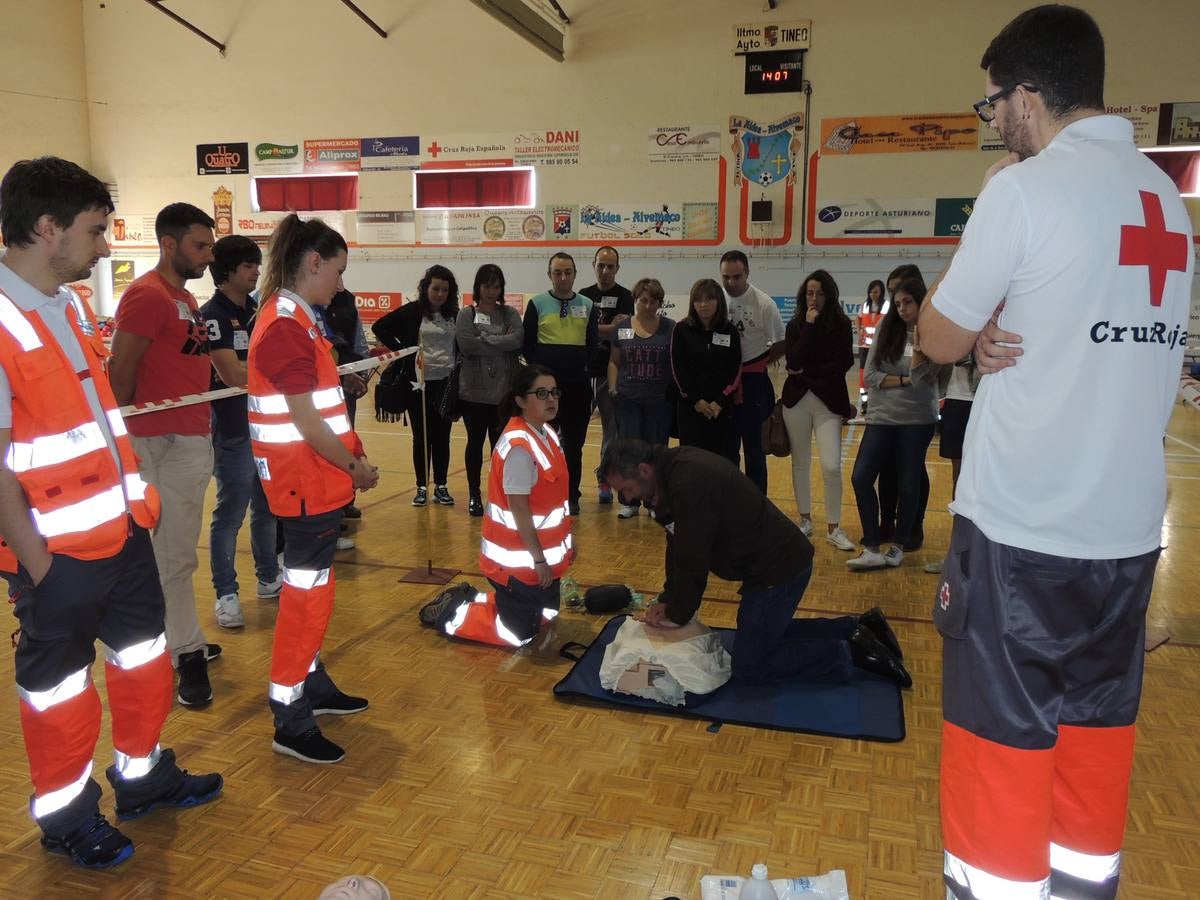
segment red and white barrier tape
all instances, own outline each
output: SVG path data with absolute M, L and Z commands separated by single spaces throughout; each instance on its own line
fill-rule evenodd
M 246 388 L 223 388 L 202 393 L 186 395 L 182 397 L 125 406 L 119 410 L 123 418 L 227 398 L 247 394 Z M 392 351 L 376 356 L 370 356 L 362 360 L 338 366 L 337 371 L 342 375 L 364 371 L 386 365 L 397 360 L 418 353 L 418 347 L 411 347 L 398 351 Z

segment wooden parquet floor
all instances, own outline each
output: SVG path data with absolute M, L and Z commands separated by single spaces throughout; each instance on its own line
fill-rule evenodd
M 482 585 L 476 562 L 478 521 L 467 517 L 461 430 L 456 427 L 451 485 L 457 507 L 413 509 L 408 431 L 368 420 L 359 423 L 371 456 L 384 469 L 380 489 L 362 496 L 357 550 L 338 555 L 338 602 L 323 655 L 341 687 L 370 696 L 371 710 L 351 719 L 322 719 L 322 727 L 349 752 L 342 764 L 318 768 L 273 754 L 265 691 L 276 603 L 257 601 L 245 529 L 239 559 L 247 626 L 227 633 L 213 622 L 205 530 L 195 583 L 207 635 L 226 649 L 210 670 L 217 700 L 207 710 L 171 712 L 162 739 L 189 769 L 224 773 L 227 790 L 218 802 L 190 811 L 164 811 L 123 826 L 138 845 L 134 858 L 111 873 L 84 872 L 42 851 L 27 809 L 29 787 L 9 660 L 0 697 L 0 898 L 310 898 L 335 877 L 354 872 L 375 875 L 399 898 L 696 898 L 705 873 L 747 873 L 754 862 L 766 862 L 777 877 L 845 869 L 854 900 L 942 897 L 939 819 L 940 641 L 928 617 L 936 581 L 919 567 L 937 558 L 948 540 L 949 467 L 930 450 L 932 492 L 925 548 L 896 570 L 852 576 L 844 567 L 846 555 L 817 540 L 816 570 L 800 614 L 858 613 L 880 603 L 893 621 L 917 684 L 905 697 L 908 737 L 900 744 L 871 743 L 726 726 L 711 734 L 705 722 L 557 702 L 550 690 L 570 665 L 556 654 L 565 640 L 588 640 L 604 620 L 564 611 L 550 636 L 520 654 L 447 642 L 417 624 L 416 609 L 438 589 L 397 582 L 403 573 L 430 560 Z M 1200 897 L 1200 591 L 1200 414 L 1180 406 L 1167 443 L 1172 478 L 1166 543 L 1150 617 L 1172 640 L 1148 657 L 1120 897 L 1165 900 Z M 588 492 L 577 532 L 581 555 L 573 573 L 583 585 L 620 580 L 653 594 L 661 585 L 662 535 L 647 517 L 622 522 Z M 734 586 L 713 580 L 702 613 L 712 625 L 734 624 Z M 770 495 L 787 512 L 795 513 L 788 461 L 773 460 Z M 844 512 L 848 533 L 858 534 L 846 464 Z M 96 758 L 99 771 L 112 760 L 107 715 Z M 813 471 L 818 535 L 823 527 L 819 471 Z M 844 449 L 852 462 L 859 431 L 849 428 Z M 591 445 L 584 462 L 594 466 L 598 449 Z

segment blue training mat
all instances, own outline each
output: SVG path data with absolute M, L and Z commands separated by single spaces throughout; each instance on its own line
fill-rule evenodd
M 554 686 L 555 696 L 569 700 L 580 697 L 650 712 L 692 717 L 711 721 L 718 727 L 725 723 L 780 730 L 896 743 L 906 736 L 901 688 L 885 678 L 855 668 L 851 682 L 842 684 L 794 681 L 763 685 L 748 685 L 733 679 L 709 695 L 689 695 L 687 707 L 674 707 L 630 695 L 611 692 L 600 686 L 599 672 L 606 646 L 610 645 L 625 616 L 611 618 L 565 677 Z M 731 647 L 735 633 L 733 629 L 715 629 L 727 651 Z M 564 646 L 562 655 L 569 657 Z

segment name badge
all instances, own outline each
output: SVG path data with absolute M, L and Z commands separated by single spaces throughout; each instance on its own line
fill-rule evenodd
M 731 346 L 731 336 L 728 334 L 713 332 L 711 342 L 713 346 L 725 347 L 727 348 Z
M 173 300 L 177 307 L 178 318 L 182 320 L 186 320 L 190 321 L 192 318 L 192 313 L 190 307 L 185 301 L 179 300 Z
M 913 348 L 911 344 L 906 344 L 903 351 L 902 357 L 911 358 L 913 354 Z
M 620 340 L 625 341 L 634 339 L 634 330 L 631 328 L 620 328 L 618 331 L 618 336 Z
M 600 303 L 602 309 L 611 309 L 617 307 L 618 297 L 605 295 L 601 299 Z
M 589 315 L 589 311 L 587 307 L 580 306 L 580 307 L 572 307 L 570 313 L 572 318 L 578 318 L 587 319 Z
M 248 350 L 249 342 L 249 336 L 247 331 L 243 330 L 235 330 L 233 334 L 233 348 L 236 350 Z
M 482 325 L 491 326 L 493 323 L 490 315 L 482 312 L 476 311 L 474 321 L 476 325 Z

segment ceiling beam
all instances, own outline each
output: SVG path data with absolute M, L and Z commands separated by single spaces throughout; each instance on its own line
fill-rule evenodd
M 532 8 L 523 0 L 472 0 L 473 3 L 487 12 L 504 25 L 558 62 L 564 61 L 564 32 L 541 14 Z
M 161 0 L 145 0 L 151 6 L 216 48 L 223 58 L 226 54 L 226 46 L 177 14 L 163 6 Z
M 342 0 L 343 4 L 353 12 L 383 39 L 388 38 L 388 33 L 383 29 L 368 16 L 351 0 Z

